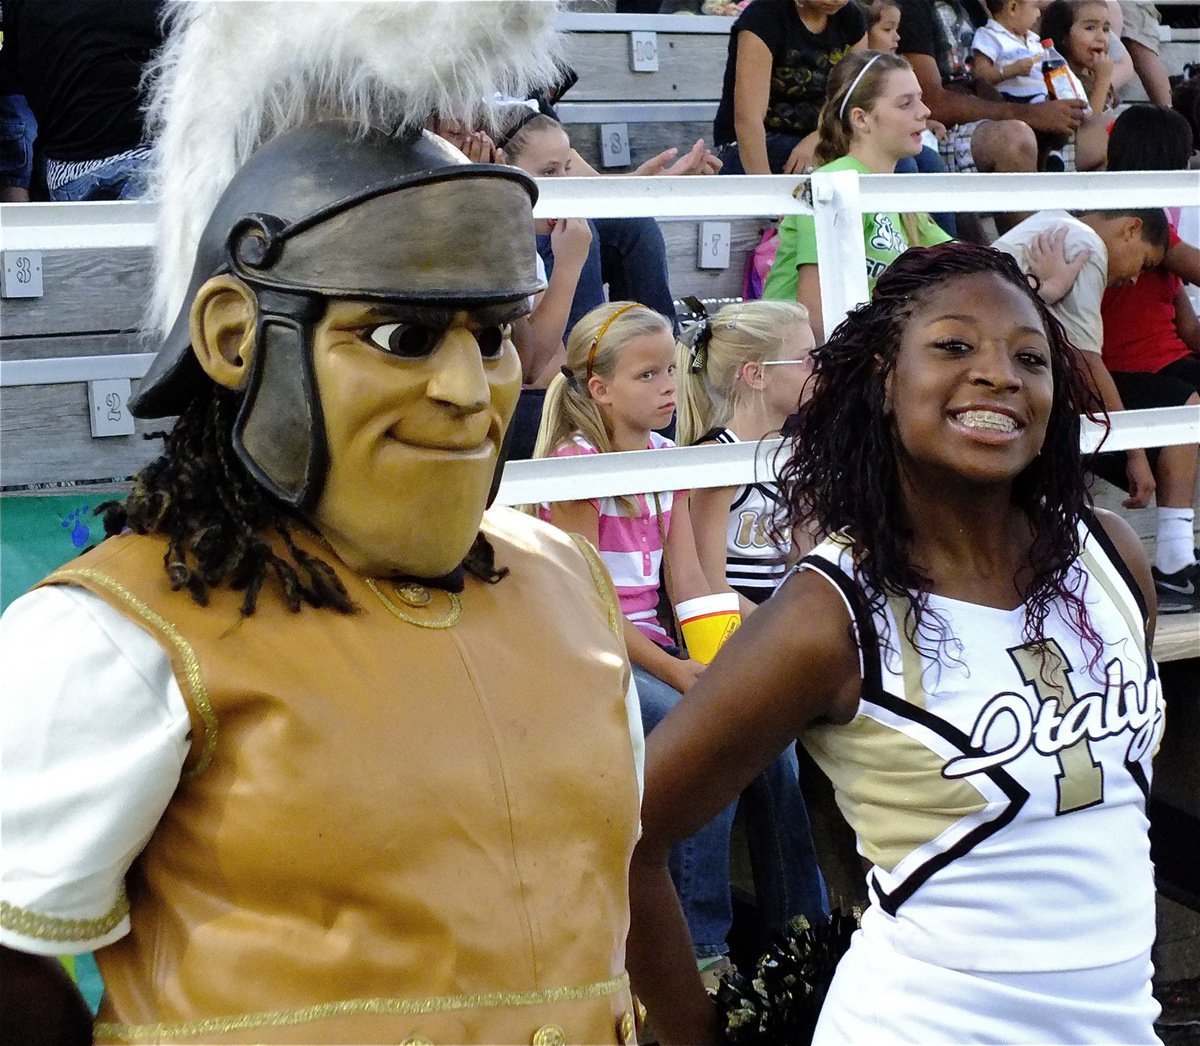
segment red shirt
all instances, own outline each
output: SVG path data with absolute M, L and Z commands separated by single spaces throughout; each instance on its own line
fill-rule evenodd
M 1134 285 L 1107 288 L 1102 301 L 1102 314 L 1104 333 L 1102 359 L 1111 372 L 1154 373 L 1179 359 L 1190 355 L 1190 348 L 1180 339 L 1175 323 L 1175 299 L 1182 285 L 1181 279 L 1161 266 L 1142 273 Z M 1170 232 L 1170 247 L 1180 242 L 1173 223 Z

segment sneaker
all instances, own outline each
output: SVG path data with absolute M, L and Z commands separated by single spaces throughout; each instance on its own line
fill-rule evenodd
M 1047 172 L 1064 172 L 1066 169 L 1065 157 L 1061 151 L 1055 150 L 1048 153 L 1045 160 L 1044 169 Z
M 723 976 L 733 971 L 734 967 L 727 955 L 722 955 L 698 961 L 701 980 L 707 992 L 715 992 Z
M 1200 609 L 1200 563 L 1195 562 L 1175 572 L 1167 574 L 1152 566 L 1152 574 L 1158 599 L 1160 614 L 1185 613 Z

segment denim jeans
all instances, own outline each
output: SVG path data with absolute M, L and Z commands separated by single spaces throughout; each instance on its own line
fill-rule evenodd
M 48 191 L 52 201 L 105 201 L 138 199 L 146 192 L 145 169 L 146 157 L 121 155 Z
M 33 158 L 33 143 L 36 136 L 36 122 L 23 95 L 12 94 L 0 96 L 0 186 L 30 189 Z
M 947 169 L 939 151 L 924 146 L 921 152 L 912 157 L 904 157 L 896 165 L 893 173 L 946 173 Z M 957 227 L 954 212 L 940 212 L 931 215 L 935 222 L 951 237 L 957 237 Z
M 737 804 L 731 804 L 693 835 L 679 842 L 672 848 L 669 859 L 669 869 L 688 925 L 697 959 L 728 954 L 726 939 L 732 924 L 732 904 L 729 879 L 730 851 L 730 833 Z M 683 697 L 679 692 L 641 667 L 634 665 L 633 670 L 639 697 L 643 727 L 648 736 Z
M 753 873 L 756 899 L 762 920 L 769 932 L 782 932 L 791 918 L 801 914 L 814 924 L 829 914 L 829 904 L 824 881 L 818 864 L 805 802 L 799 786 L 797 756 L 794 742 L 770 764 L 742 793 L 740 801 Z
M 782 174 L 793 150 L 803 138 L 797 136 L 769 131 L 766 135 L 766 147 L 768 162 L 771 173 Z M 740 158 L 740 152 L 737 143 L 730 143 L 717 148 L 716 153 L 723 165 L 719 174 L 746 174 L 745 169 Z
M 604 284 L 609 285 L 609 301 L 630 300 L 642 303 L 666 316 L 677 330 L 676 316 L 669 281 L 665 244 L 660 227 L 653 218 L 612 218 L 591 220 L 592 240 L 587 258 L 581 271 L 568 320 L 567 335 L 581 316 L 605 301 Z M 553 257 L 548 234 L 537 238 L 537 249 L 545 264 L 548 278 L 553 270 Z

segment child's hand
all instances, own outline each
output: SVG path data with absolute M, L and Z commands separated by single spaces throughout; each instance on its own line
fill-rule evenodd
M 1083 267 L 1091 256 L 1091 251 L 1085 247 L 1069 260 L 1065 257 L 1065 242 L 1068 230 L 1066 226 L 1059 226 L 1051 230 L 1043 231 L 1030 243 L 1023 248 L 1025 267 L 1039 282 L 1038 294 L 1046 305 L 1053 305 L 1069 292 Z
M 701 662 L 690 659 L 677 660 L 677 664 L 673 669 L 674 680 L 665 680 L 681 693 L 685 693 L 696 682 L 707 666 Z
M 489 135 L 482 131 L 476 131 L 466 136 L 459 148 L 472 163 L 504 163 L 503 153 L 497 148 Z
M 945 141 L 948 134 L 948 129 L 944 124 L 931 118 L 926 121 L 928 131 L 929 129 L 939 141 Z
M 1002 69 L 1005 79 L 1028 75 L 1040 60 L 1040 56 L 1031 56 L 1026 58 L 1013 61 L 1005 64 Z
M 1114 61 L 1108 53 L 1103 53 L 1096 56 L 1092 65 L 1093 74 L 1097 80 L 1104 78 L 1111 78 L 1114 66 Z
M 554 220 L 550 232 L 551 248 L 556 265 L 565 265 L 581 270 L 588 254 L 592 238 L 590 226 L 585 219 L 568 218 Z

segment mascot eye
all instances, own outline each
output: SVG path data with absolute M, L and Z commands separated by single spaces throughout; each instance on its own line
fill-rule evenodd
M 436 346 L 441 332 L 418 325 L 399 323 L 386 323 L 367 330 L 367 336 L 375 346 L 397 357 L 413 359 L 428 356 Z
M 482 328 L 476 335 L 477 342 L 479 346 L 481 355 L 485 359 L 496 359 L 502 354 L 504 343 L 511 338 L 511 324 Z

